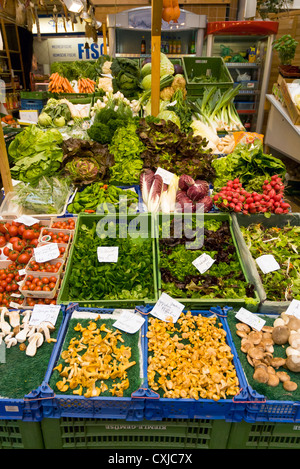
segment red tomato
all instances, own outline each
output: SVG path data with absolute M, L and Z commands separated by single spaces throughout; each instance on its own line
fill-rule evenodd
M 35 234 L 34 230 L 30 229 L 25 229 L 22 236 L 24 240 L 25 239 L 27 240 L 31 240 L 35 238 L 36 238 L 36 232 Z
M 0 236 L 0 247 L 4 247 L 6 244 L 6 238 L 4 236 Z
M 19 255 L 19 252 L 14 250 L 9 250 L 9 252 L 8 256 L 10 260 L 15 261 L 16 261 Z
M 30 259 L 30 255 L 26 253 L 22 253 L 18 258 L 18 262 L 21 264 L 26 264 L 28 263 Z
M 8 231 L 11 237 L 17 236 L 18 232 L 18 227 L 14 225 L 11 225 L 8 229 Z

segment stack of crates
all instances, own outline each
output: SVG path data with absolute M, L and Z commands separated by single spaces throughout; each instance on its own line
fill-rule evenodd
M 45 91 L 33 91 L 35 92 L 27 91 L 23 91 L 20 93 L 21 97 L 21 110 L 37 110 L 40 114 L 46 103 L 49 97 L 49 93 Z

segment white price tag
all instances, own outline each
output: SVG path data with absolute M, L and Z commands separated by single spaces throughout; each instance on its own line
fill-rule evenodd
M 258 316 L 252 313 L 246 309 L 242 307 L 241 307 L 239 311 L 236 313 L 235 318 L 236 318 L 242 322 L 259 331 L 261 330 L 265 323 L 265 320 L 264 320 Z
M 208 254 L 204 253 L 201 255 L 192 262 L 193 265 L 198 269 L 201 274 L 205 273 L 213 264 L 216 261 L 210 257 Z
M 26 274 L 26 270 L 24 269 L 22 269 L 18 271 L 19 276 L 27 275 Z
M 151 312 L 152 315 L 166 322 L 170 322 L 171 317 L 174 324 L 178 319 L 180 315 L 184 308 L 184 304 L 182 304 L 165 293 L 162 293 L 158 301 L 155 305 Z
M 17 293 L 13 293 L 12 292 L 11 297 L 20 298 L 21 296 L 22 295 Z
M 280 269 L 280 266 L 276 260 L 273 255 L 269 254 L 265 255 L 263 255 L 257 258 L 256 261 L 258 265 L 264 274 L 266 274 Z
M 116 328 L 131 334 L 135 333 L 141 328 L 145 321 L 145 319 L 138 314 L 130 312 L 131 311 L 123 311 L 117 321 L 112 325 Z
M 35 218 L 28 215 L 23 215 L 21 216 L 15 220 L 16 222 L 25 224 L 27 226 L 31 226 L 35 224 L 35 223 L 39 223 L 39 220 Z
M 12 301 L 9 303 L 9 305 L 10 307 L 16 309 L 18 309 L 22 306 L 20 305 L 19 304 Z
M 297 300 L 293 299 L 290 304 L 286 311 L 286 314 L 293 315 L 298 318 L 300 319 L 300 300 Z
M 155 175 L 160 175 L 162 178 L 164 183 L 169 185 L 171 182 L 174 176 L 174 173 L 172 173 L 164 169 L 160 168 L 159 167 L 155 173 Z
M 113 246 L 111 247 L 98 247 L 97 249 L 97 253 L 98 261 L 101 262 L 117 262 L 118 260 L 118 247 Z
M 36 262 L 40 263 L 45 262 L 58 258 L 60 254 L 59 249 L 57 243 L 49 243 L 49 244 L 34 248 L 34 254 Z
M 36 326 L 45 321 L 45 322 L 49 322 L 55 326 L 58 315 L 60 311 L 60 305 L 41 305 L 35 304 L 37 305 L 34 305 L 32 313 L 30 318 L 29 325 Z

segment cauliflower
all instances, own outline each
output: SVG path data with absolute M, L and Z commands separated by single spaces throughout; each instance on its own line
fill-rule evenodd
M 108 77 L 100 77 L 98 80 L 98 85 L 97 83 L 98 89 L 102 89 L 103 91 L 108 92 L 113 91 L 112 83 L 112 79 Z
M 112 62 L 110 61 L 105 61 L 103 64 L 102 69 L 102 73 L 105 74 L 111 74 L 111 66 Z
M 175 91 L 173 88 L 174 87 L 165 87 L 160 93 L 160 97 L 161 99 L 166 101 L 170 101 Z
M 181 89 L 185 90 L 186 88 L 186 81 L 184 77 L 182 75 L 178 74 L 176 75 L 175 76 L 172 84 L 172 88 L 176 91 L 177 89 Z

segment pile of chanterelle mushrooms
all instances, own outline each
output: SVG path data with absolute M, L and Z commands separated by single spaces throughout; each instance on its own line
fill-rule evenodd
M 3 340 L 8 348 L 19 344 L 20 350 L 25 350 L 27 355 L 32 357 L 36 354 L 37 348 L 41 346 L 45 342 L 56 342 L 56 339 L 50 337 L 51 333 L 56 328 L 49 322 L 42 322 L 37 326 L 30 326 L 30 321 L 31 311 L 27 310 L 22 313 L 16 310 L 10 311 L 5 307 L 1 307 L 0 310 L 0 345 Z

